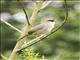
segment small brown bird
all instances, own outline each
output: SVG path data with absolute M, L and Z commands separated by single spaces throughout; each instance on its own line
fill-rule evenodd
M 45 34 L 45 35 L 51 32 L 51 31 L 54 27 L 55 23 L 54 20 L 47 20 L 42 23 L 33 27 L 30 29 L 29 28 L 28 34 L 26 34 L 18 39 L 18 41 L 22 39 L 27 36 L 32 34 L 35 33 L 38 35 Z

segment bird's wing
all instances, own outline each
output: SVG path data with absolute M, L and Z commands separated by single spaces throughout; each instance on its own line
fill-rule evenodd
M 40 24 L 36 26 L 35 26 L 30 29 L 29 28 L 28 34 L 25 35 L 19 38 L 17 41 L 22 39 L 28 35 L 29 35 L 42 29 L 43 29 L 44 25 L 45 24 Z
M 39 25 L 32 27 L 28 32 L 28 34 L 31 34 L 40 30 L 44 28 L 44 24 L 39 24 Z

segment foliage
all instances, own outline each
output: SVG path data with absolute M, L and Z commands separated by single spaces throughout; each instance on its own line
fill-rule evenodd
M 22 52 L 23 59 L 26 60 L 39 60 L 40 58 L 39 57 L 39 53 L 35 53 L 31 50 L 33 49 L 24 49 Z

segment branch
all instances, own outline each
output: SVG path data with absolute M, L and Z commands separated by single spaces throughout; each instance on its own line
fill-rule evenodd
M 44 34 L 40 36 L 32 40 L 31 40 L 28 42 L 22 45 L 23 46 L 19 49 L 17 49 L 17 53 L 18 52 L 26 48 L 31 46 L 37 42 L 39 42 L 41 39 L 42 38 L 46 36 L 45 34 Z
M 6 60 L 7 60 L 9 59 L 1 54 L 1 57 Z
M 34 25 L 34 22 L 36 19 L 38 12 L 42 6 L 43 5 L 36 5 L 34 8 L 34 10 L 32 14 L 32 15 L 29 20 L 31 24 L 31 25 L 27 26 L 26 24 L 24 28 L 23 26 L 24 29 L 23 34 L 21 34 L 19 38 L 22 36 L 24 36 L 27 32 L 27 31 L 31 26 L 32 25 Z M 17 50 L 21 48 L 21 46 L 25 43 L 26 39 L 26 36 L 25 38 L 18 41 L 17 42 L 11 54 L 8 59 L 9 60 L 14 60 L 16 56 L 15 56 L 17 52 Z
M 16 0 L 20 3 L 19 4 L 24 12 L 28 25 L 30 25 L 29 18 L 27 13 L 24 7 L 24 5 L 19 1 L 21 0 Z
M 43 40 L 47 37 L 58 31 L 66 22 L 68 17 L 68 8 L 66 0 L 64 0 L 65 2 L 64 1 L 65 5 L 65 16 L 64 20 L 61 25 L 49 34 L 43 37 L 39 37 L 41 38 L 37 37 L 40 39 L 36 40 L 38 38 L 34 39 L 33 38 L 33 42 L 29 42 L 29 46 L 27 43 L 24 48 L 23 46 L 21 49 L 17 50 L 18 53 L 20 51 L 31 46 Z
M 21 33 L 24 33 L 9 23 L 2 19 L 1 20 L 1 21 L 12 28 L 17 31 Z

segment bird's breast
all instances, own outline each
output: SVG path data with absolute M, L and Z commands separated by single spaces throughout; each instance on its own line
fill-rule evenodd
M 49 32 L 54 28 L 54 24 L 56 23 L 51 22 L 47 22 L 49 23 L 46 23 L 44 28 Z

